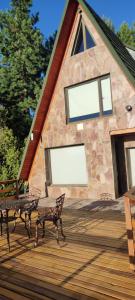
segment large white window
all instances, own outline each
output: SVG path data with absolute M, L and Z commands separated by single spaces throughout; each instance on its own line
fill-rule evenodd
M 78 146 L 60 147 L 62 148 L 49 149 L 49 159 L 50 161 L 49 166 L 50 170 L 49 170 L 51 179 L 51 183 L 57 185 L 86 185 L 88 182 L 87 170 L 86 165 L 86 161 L 85 150 L 84 145 L 76 145 Z
M 100 112 L 99 105 L 98 85 L 98 83 L 97 81 L 93 81 L 93 82 L 80 85 L 73 88 L 69 88 L 68 90 L 69 106 L 69 112 L 70 118 L 75 118 L 76 116 L 78 117 L 85 116 L 89 114 L 93 114 L 99 115 L 99 110 Z M 90 100 L 91 97 L 91 102 Z
M 104 76 L 91 81 L 82 83 L 74 86 L 69 87 L 65 89 L 66 95 L 67 118 L 67 121 L 72 122 L 74 121 L 87 119 L 96 117 L 101 115 L 105 115 L 112 114 L 112 103 L 111 94 L 110 77 L 108 76 Z

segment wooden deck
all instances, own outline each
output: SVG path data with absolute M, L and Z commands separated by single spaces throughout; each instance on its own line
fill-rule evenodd
M 16 233 L 11 235 L 11 251 L 8 255 L 7 249 L 6 238 L 4 235 L 0 240 L 0 300 L 24 300 L 29 299 L 38 300 L 55 299 L 59 300 L 76 299 L 88 299 L 111 300 L 117 299 L 126 300 L 135 300 L 135 275 L 130 271 L 127 250 L 127 239 L 126 235 L 124 215 L 118 211 L 108 210 L 93 211 L 81 209 L 70 209 L 66 208 L 63 215 L 64 227 L 64 231 L 67 237 L 65 242 L 61 241 L 61 248 L 57 245 L 56 241 L 49 231 L 46 232 L 46 239 L 40 239 L 38 248 L 33 248 L 33 239 L 28 240 L 23 224 L 17 224 Z

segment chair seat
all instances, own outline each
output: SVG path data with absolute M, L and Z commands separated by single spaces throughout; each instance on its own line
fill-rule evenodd
M 31 200 L 29 203 L 25 204 L 24 205 L 24 206 L 20 208 L 21 213 L 31 214 L 33 211 L 37 210 L 39 199 L 34 199 L 36 200 Z
M 45 215 L 47 216 L 42 216 L 38 218 L 37 222 L 41 224 L 42 222 L 47 221 L 51 221 L 52 222 L 57 221 L 58 217 L 57 219 L 57 216 L 53 215 Z

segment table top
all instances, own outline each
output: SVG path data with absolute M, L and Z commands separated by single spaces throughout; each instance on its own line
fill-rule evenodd
M 51 207 L 55 207 L 56 205 L 56 198 L 47 197 L 43 197 L 39 199 L 39 202 L 38 207 L 40 208 Z
M 18 209 L 23 208 L 24 205 L 29 203 L 34 200 L 38 200 L 38 198 L 36 197 L 28 197 L 26 194 L 26 197 L 24 196 L 18 199 L 13 200 L 4 198 L 2 199 L 1 197 L 0 202 L 0 212 L 1 210 L 12 209 Z M 39 198 L 39 200 L 38 209 L 43 208 L 55 207 L 56 205 L 56 199 L 55 199 L 48 197 L 41 197 L 43 198 Z
M 20 199 L 12 200 L 4 198 L 5 199 L 0 199 L 0 212 L 1 210 L 12 209 L 19 209 L 24 206 L 24 205 L 29 203 L 31 201 L 27 199 Z

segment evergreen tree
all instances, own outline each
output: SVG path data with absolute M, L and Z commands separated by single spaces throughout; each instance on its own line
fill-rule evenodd
M 32 0 L 12 0 L 11 5 L 11 10 L 4 12 L 0 12 L 0 89 L 0 103 L 1 107 L 5 108 L 7 113 L 6 120 L 6 125 L 13 130 L 14 135 L 17 136 L 20 144 L 28 134 L 31 123 L 30 109 L 35 110 L 41 87 L 43 78 L 45 74 L 55 38 L 55 35 L 47 40 L 45 41 L 39 29 L 35 28 L 38 21 L 38 14 L 34 15 L 29 14 L 32 4 Z
M 115 32 L 115 28 L 113 23 L 111 19 L 104 16 L 103 16 L 102 20 L 103 18 L 103 20 L 110 29 L 114 32 Z
M 0 128 L 0 180 L 4 180 L 9 179 L 16 178 L 18 172 L 20 160 L 20 153 L 17 149 L 17 141 L 13 134 L 12 130 L 7 128 L 8 127 L 3 127 L 5 128 Z
M 135 48 L 135 22 L 130 28 L 128 24 L 129 23 L 123 22 L 125 23 L 122 23 L 118 32 L 117 33 L 118 36 L 125 45 L 130 46 Z
M 104 17 L 103 16 L 103 20 L 106 24 L 119 38 L 125 46 L 127 46 L 135 48 L 135 24 L 134 22 L 131 26 L 131 28 L 128 23 L 124 22 L 121 25 L 118 31 L 116 32 L 114 25 L 111 19 Z

